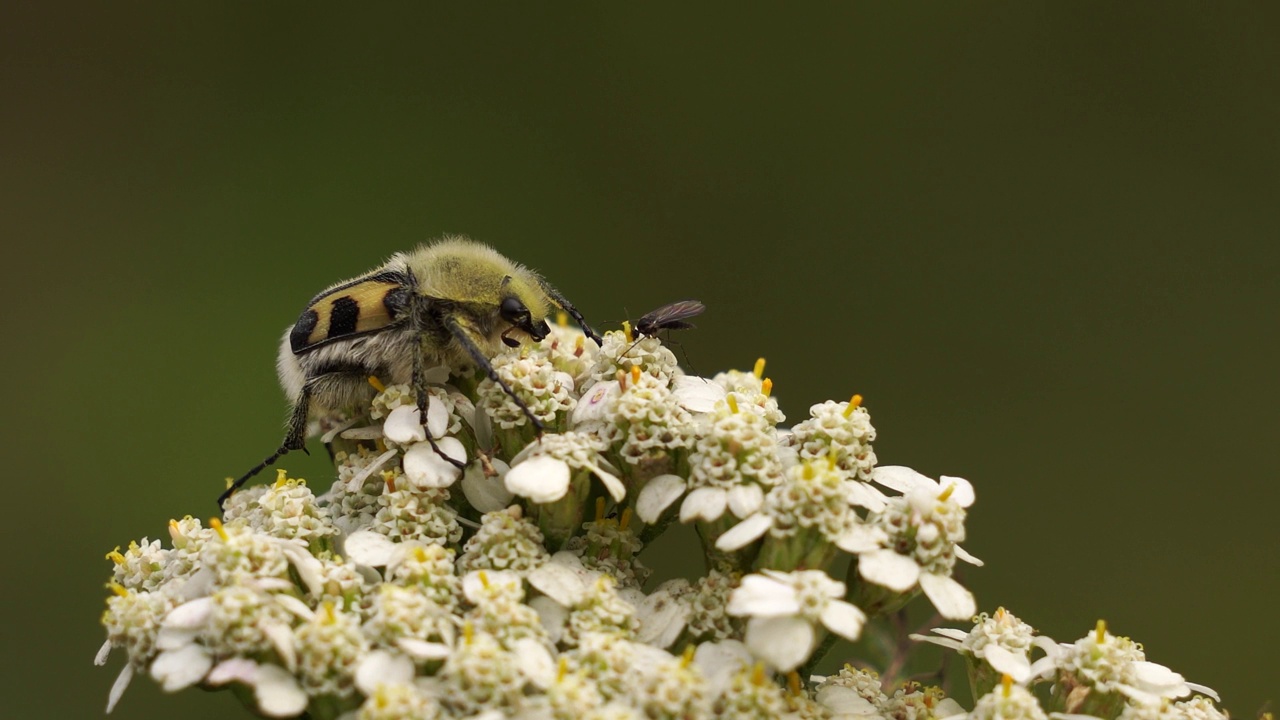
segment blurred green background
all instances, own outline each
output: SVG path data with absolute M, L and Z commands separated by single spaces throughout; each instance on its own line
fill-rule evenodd
M 711 308 L 682 342 L 700 372 L 747 367 L 761 354 L 791 422 L 815 402 L 862 393 L 878 429 L 880 462 L 969 477 L 979 489 L 967 546 L 989 564 L 965 576 L 986 611 L 1002 604 L 1060 641 L 1082 636 L 1100 616 L 1188 678 L 1218 688 L 1237 717 L 1248 718 L 1277 693 L 1280 569 L 1275 517 L 1280 293 L 1280 17 L 1276 5 L 1160 4 L 806 4 L 786 13 L 741 7 L 580 5 L 537 11 L 508 6 L 333 12 L 302 4 L 166 8 L 135 3 L 7 6 L 0 12 L 0 202 L 9 288 L 4 314 L 8 473 L 4 717 L 98 717 L 121 660 L 94 669 L 109 551 L 188 513 L 209 517 L 224 476 L 238 474 L 276 445 L 285 410 L 272 368 L 277 337 L 315 291 L 442 232 L 466 232 L 543 271 L 600 327 L 689 295 Z M 116 718 L 241 716 L 226 694 L 165 696 L 143 679 L 128 690 Z M 323 459 L 289 457 L 291 471 L 324 477 Z

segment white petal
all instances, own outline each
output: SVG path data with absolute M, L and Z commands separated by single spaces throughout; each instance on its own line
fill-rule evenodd
M 427 430 L 431 437 L 439 439 L 447 434 L 450 423 L 450 416 L 445 404 L 433 395 L 429 395 L 427 410 Z
M 858 718 L 875 718 L 880 716 L 876 707 L 857 692 L 851 688 L 839 685 L 828 685 L 818 689 L 815 698 L 816 702 L 830 710 L 833 716 L 841 719 Z
M 1056 673 L 1057 668 L 1057 664 L 1054 658 L 1050 657 L 1041 657 L 1031 665 L 1029 673 L 1030 677 L 1035 678 L 1046 678 Z
M 747 623 L 745 643 L 756 657 L 767 662 L 781 672 L 788 672 L 793 670 L 806 660 L 812 652 L 815 636 L 813 627 L 804 619 L 792 616 L 766 618 L 753 616 Z
M 886 506 L 886 496 L 874 486 L 864 482 L 851 480 L 846 482 L 847 498 L 850 504 L 865 508 L 874 512 L 881 512 Z
M 487 476 L 481 463 L 476 462 L 469 465 L 460 483 L 464 495 L 471 506 L 481 513 L 488 513 L 508 507 L 514 495 L 505 487 L 503 479 L 509 468 L 505 462 L 493 458 L 491 465 L 499 475 L 492 477 Z
M 754 661 L 750 652 L 742 642 L 735 640 L 725 640 L 716 642 L 704 642 L 698 645 L 694 657 L 694 662 L 708 679 L 714 689 L 726 686 L 731 676 Z
M 858 573 L 866 580 L 899 593 L 908 591 L 916 585 L 920 575 L 919 567 L 914 560 L 888 549 L 884 549 L 858 555 Z
M 156 636 L 156 649 L 160 651 L 175 650 L 193 643 L 202 631 L 202 628 L 171 628 L 162 626 Z
M 620 384 L 616 381 L 602 381 L 594 384 L 587 389 L 576 405 L 571 416 L 574 426 L 593 420 L 599 420 L 605 417 L 621 392 Z
M 880 547 L 883 540 L 887 539 L 887 533 L 879 527 L 862 522 L 853 522 L 835 541 L 835 546 L 847 552 L 860 555 L 871 552 Z
M 553 643 L 558 643 L 563 635 L 569 611 L 558 603 L 548 597 L 540 596 L 530 599 L 527 604 L 538 612 L 541 623 L 547 631 L 549 640 Z
M 347 491 L 352 493 L 360 491 L 369 477 L 380 470 L 387 462 L 397 455 L 398 450 L 394 449 L 389 449 L 378 456 L 372 461 L 346 482 L 345 487 Z
M 976 495 L 973 486 L 968 480 L 957 477 L 941 475 L 938 482 L 943 492 L 949 486 L 954 488 L 949 498 L 954 501 L 961 507 L 967 508 L 971 506 L 975 500 Z
M 982 655 L 989 665 L 999 673 L 1008 675 L 1017 683 L 1024 683 L 1031 675 L 1031 663 L 1025 654 L 1012 652 L 994 643 L 989 643 L 983 648 Z
M 134 669 L 132 663 L 126 662 L 113 684 L 110 690 L 106 709 L 106 713 L 110 714 L 118 703 L 124 692 L 130 684 L 134 674 Z
M 966 620 L 972 618 L 977 610 L 973 594 L 952 578 L 932 573 L 922 573 L 919 578 L 920 586 L 924 593 L 943 617 L 952 620 Z
M 272 664 L 264 664 L 259 666 L 257 681 L 255 685 L 255 695 L 260 711 L 265 715 L 272 717 L 292 717 L 300 714 L 306 709 L 308 702 L 307 695 L 300 687 L 294 676 L 279 666 Z
M 956 628 L 939 627 L 931 630 L 934 634 L 957 641 L 963 641 L 968 637 L 969 632 Z
M 754 483 L 737 484 L 728 491 L 728 508 L 737 518 L 746 518 L 759 510 L 763 502 L 764 494 L 760 486 Z
M 792 585 L 778 581 L 763 575 L 753 574 L 744 577 L 739 587 L 733 590 L 725 612 L 732 615 L 771 616 L 794 615 L 800 611 L 800 603 L 795 589 Z
M 984 565 L 983 561 L 972 555 L 958 545 L 952 547 L 957 558 L 963 561 L 976 566 L 982 566 Z
M 648 596 L 638 605 L 636 614 L 641 623 L 636 635 L 636 640 L 658 647 L 667 648 L 676 641 L 686 626 L 692 610 L 687 604 L 678 600 L 663 590 L 659 590 Z
M 213 659 L 204 647 L 192 643 L 181 648 L 160 653 L 151 664 L 150 673 L 166 692 L 175 692 L 201 681 L 209 671 L 213 664 Z
M 344 421 L 335 426 L 321 436 L 320 441 L 324 444 L 329 445 L 341 433 L 354 425 L 362 419 L 359 415 Z
M 734 526 L 720 536 L 715 543 L 717 549 L 728 552 L 736 551 L 754 542 L 765 534 L 773 525 L 773 519 L 767 515 L 761 513 L 751 516 Z
M 850 640 L 856 640 L 860 635 L 861 630 L 866 620 L 866 615 L 857 607 L 845 601 L 835 600 L 828 603 L 821 613 L 821 620 L 824 626 L 832 632 Z
M 407 656 L 381 649 L 368 652 L 360 661 L 355 670 L 355 685 L 366 696 L 372 695 L 380 685 L 409 684 L 415 675 L 414 664 Z
M 492 587 L 502 588 L 520 589 L 520 594 L 523 594 L 523 581 L 520 575 L 511 571 L 487 570 L 478 570 L 470 572 L 463 577 L 463 592 L 468 601 L 475 604 L 490 596 Z
M 418 488 L 430 488 L 449 487 L 461 477 L 461 470 L 436 452 L 429 443 L 423 442 L 411 446 L 405 453 L 402 463 L 406 477 Z M 437 444 L 445 455 L 462 463 L 466 463 L 466 452 L 460 441 L 451 437 L 437 438 Z
M 547 562 L 530 572 L 527 579 L 532 586 L 564 607 L 571 608 L 583 601 L 588 589 L 588 585 L 583 575 L 570 567 L 554 562 Z
M 605 488 L 615 502 L 620 502 L 625 498 L 626 492 L 626 488 L 622 481 L 613 474 L 603 469 L 597 465 L 592 464 L 587 466 L 597 477 L 601 481 Z
M 213 600 L 210 596 L 185 603 L 174 608 L 166 615 L 162 623 L 163 627 L 181 630 L 197 629 L 204 626 L 213 610 Z
M 306 603 L 294 596 L 281 593 L 273 596 L 276 602 L 297 617 L 308 621 L 314 619 L 315 613 Z
M 916 489 L 925 488 L 936 492 L 937 488 L 936 482 L 924 475 L 910 468 L 903 466 L 877 466 L 873 471 L 871 480 L 879 484 L 904 494 Z
M 343 555 L 350 560 L 358 564 L 376 568 L 386 566 L 391 560 L 397 545 L 386 536 L 376 532 L 363 530 L 350 534 L 345 540 L 343 546 Z
M 297 664 L 294 637 L 289 626 L 282 623 L 262 623 L 261 629 L 284 662 L 285 668 L 292 672 L 296 672 Z
M 258 669 L 258 663 L 250 659 L 239 657 L 233 657 L 217 664 L 206 677 L 206 682 L 211 685 L 218 686 L 233 682 L 240 682 L 247 685 L 252 685 L 256 680 Z
M 571 477 L 569 465 L 562 460 L 545 455 L 541 455 L 521 462 L 510 469 L 504 478 L 505 487 L 513 494 L 528 498 L 534 503 L 541 504 L 554 502 L 564 497 L 568 490 Z
M 536 686 L 543 689 L 550 687 L 555 681 L 557 670 L 556 662 L 543 644 L 532 638 L 527 637 L 516 641 L 512 649 L 516 655 L 518 667 L 521 673 Z
M 113 647 L 112 641 L 108 638 L 100 648 L 95 657 L 94 662 L 94 666 L 101 666 L 105 664 Z
M 952 698 L 944 698 L 933 708 L 934 717 L 940 720 L 947 720 L 950 718 L 957 718 L 966 717 L 968 713 L 959 703 Z
M 926 642 L 957 651 L 961 650 L 965 646 L 960 642 L 949 638 L 915 634 L 914 633 L 907 636 L 912 640 L 919 642 Z
M 640 520 L 647 524 L 651 524 L 657 521 L 663 512 L 685 492 L 685 480 L 677 475 L 665 474 L 653 478 L 647 482 L 638 495 L 636 501 L 636 513 Z
M 389 440 L 404 445 L 426 441 L 427 433 L 423 427 L 419 409 L 412 405 L 402 405 L 390 411 L 383 424 L 383 435 Z
M 1217 692 L 1211 688 L 1197 683 L 1187 682 L 1186 684 L 1189 689 L 1212 699 L 1217 702 L 1221 702 L 1220 698 Z
M 318 594 L 322 592 L 325 582 L 322 563 L 310 553 L 306 546 L 290 541 L 280 541 L 280 546 L 285 556 L 293 566 L 311 594 Z
M 727 493 L 722 489 L 710 487 L 701 487 L 692 491 L 685 497 L 680 510 L 680 522 L 685 523 L 698 519 L 708 521 L 715 521 L 723 515 L 727 505 Z
M 424 641 L 415 638 L 403 637 L 396 640 L 396 646 L 416 660 L 422 661 L 433 660 L 442 660 L 452 655 L 452 648 L 449 644 Z
M 1190 689 L 1187 685 L 1183 676 L 1167 667 L 1156 663 L 1145 661 L 1133 662 L 1133 668 L 1136 677 L 1135 685 L 1141 690 L 1159 695 L 1164 698 L 1173 698 L 1182 697 L 1190 694 Z
M 713 411 L 717 403 L 724 400 L 727 394 L 725 388 L 719 384 L 697 376 L 679 375 L 674 378 L 672 395 L 676 402 L 690 412 L 699 413 L 705 413 Z

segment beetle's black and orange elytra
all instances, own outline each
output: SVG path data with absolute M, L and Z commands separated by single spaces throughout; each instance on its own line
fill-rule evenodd
M 581 325 L 585 334 L 599 344 L 600 340 L 575 307 L 533 271 L 511 261 L 488 246 L 460 237 L 447 237 L 407 253 L 396 254 L 380 267 L 353 279 L 334 284 L 311 299 L 296 322 L 284 332 L 277 359 L 278 376 L 292 406 L 284 440 L 274 453 L 235 481 L 219 499 L 220 506 L 241 485 L 289 451 L 304 448 L 308 421 L 319 413 L 340 410 L 356 411 L 368 405 L 376 392 L 369 383 L 370 376 L 388 383 L 409 383 L 416 389 L 420 406 L 426 404 L 425 371 L 434 366 L 473 363 L 502 387 L 539 431 L 542 426 L 516 394 L 498 376 L 488 360 L 504 346 L 518 346 L 523 338 L 539 342 L 550 330 L 546 317 L 561 310 Z

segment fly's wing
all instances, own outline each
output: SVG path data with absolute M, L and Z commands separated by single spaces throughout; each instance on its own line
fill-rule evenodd
M 686 329 L 694 327 L 692 323 L 686 322 L 687 319 L 702 313 L 705 309 L 705 305 L 698 300 L 682 300 L 663 306 L 641 317 L 636 323 L 636 329 L 643 334 L 652 334 L 664 329 Z
M 383 331 L 398 324 L 405 317 L 411 293 L 411 277 L 399 272 L 380 272 L 360 277 L 329 289 L 314 297 L 290 331 L 290 346 L 294 355 L 300 355 L 332 342 Z

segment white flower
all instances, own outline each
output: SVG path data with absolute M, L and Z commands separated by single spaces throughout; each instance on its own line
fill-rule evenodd
M 253 688 L 259 711 L 269 717 L 295 717 L 307 708 L 308 698 L 293 674 L 277 665 L 266 663 L 261 664 L 245 658 L 233 658 L 220 663 L 211 670 L 206 680 L 210 685 L 218 686 L 231 682 L 239 682 Z
M 650 524 L 656 522 L 664 511 L 673 503 L 683 495 L 686 489 L 686 481 L 678 475 L 664 474 L 650 479 L 641 490 L 637 497 L 636 504 L 636 512 L 641 521 Z
M 483 462 L 474 462 L 466 469 L 460 484 L 463 494 L 472 507 L 483 514 L 509 507 L 514 494 L 505 487 L 505 477 L 509 470 L 508 464 L 501 460 L 491 459 L 487 468 Z M 488 468 L 492 468 L 492 476 Z
M 704 378 L 681 374 L 674 378 L 672 392 L 677 402 L 687 410 L 694 413 L 708 413 L 714 410 L 719 402 L 724 401 L 727 391 L 722 385 Z
M 746 644 L 755 656 L 769 663 L 782 672 L 793 670 L 805 661 L 816 647 L 818 640 L 815 625 L 819 623 L 838 635 L 853 640 L 858 638 L 867 616 L 857 607 L 843 600 L 845 584 L 831 579 L 822 571 L 795 571 L 787 574 L 765 569 L 761 574 L 747 575 L 732 595 L 727 610 L 730 614 L 749 617 L 746 634 Z
M 990 618 L 984 613 L 978 617 L 976 625 L 968 632 L 951 628 L 933 628 L 936 637 L 912 634 L 910 639 L 939 645 L 984 660 L 998 673 L 1009 675 L 1015 682 L 1024 683 L 1031 677 L 1031 664 L 1028 656 L 1033 644 L 1034 629 L 1003 608 L 999 608 Z
M 604 458 L 599 454 L 600 442 L 593 436 L 572 431 L 561 434 L 545 436 L 541 441 L 529 444 L 512 459 L 511 468 L 504 477 L 505 487 L 513 494 L 528 498 L 538 505 L 558 501 L 566 495 L 575 471 L 588 471 L 598 478 L 615 502 L 622 502 L 626 493 L 625 487 Z
M 408 448 L 402 461 L 405 475 L 416 488 L 442 488 L 449 487 L 460 478 L 462 471 L 435 451 L 428 442 L 419 442 Z M 435 442 L 443 454 L 461 463 L 466 463 L 466 451 L 461 442 L 452 437 L 442 437 Z

